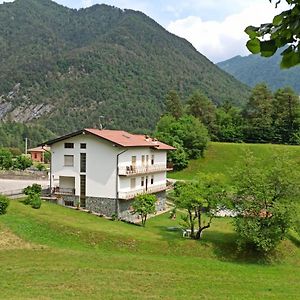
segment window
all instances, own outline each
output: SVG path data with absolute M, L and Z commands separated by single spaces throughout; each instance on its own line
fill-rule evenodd
M 145 155 L 142 155 L 142 166 L 146 165 L 145 164 Z
M 131 161 L 131 171 L 134 172 L 135 172 L 136 168 L 136 156 L 132 156 Z
M 65 143 L 64 146 L 64 148 L 73 149 L 74 147 L 74 143 Z
M 74 156 L 72 155 L 64 155 L 64 166 L 74 166 Z
M 152 155 L 151 158 L 151 165 L 154 165 L 154 155 Z
M 37 159 L 37 153 L 34 153 L 34 159 Z
M 146 165 L 148 166 L 149 159 L 149 155 L 146 155 Z
M 141 177 L 141 185 L 143 188 L 144 184 L 144 177 Z
M 86 153 L 80 153 L 80 172 L 86 172 Z
M 80 143 L 80 149 L 86 149 L 86 143 Z
M 155 184 L 154 183 L 154 176 L 152 174 L 151 179 L 151 185 Z
M 130 182 L 130 186 L 132 190 L 135 189 L 136 185 L 136 178 L 131 178 Z

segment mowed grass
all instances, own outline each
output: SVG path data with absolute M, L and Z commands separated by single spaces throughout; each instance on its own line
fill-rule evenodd
M 166 213 L 149 220 L 146 228 L 108 220 L 85 213 L 44 202 L 40 210 L 35 210 L 17 201 L 13 201 L 7 214 L 0 217 L 0 232 L 2 240 L 9 232 L 9 238 L 16 241 L 13 248 L 8 242 L 0 244 L 0 299 L 300 299 L 299 289 L 300 271 L 300 241 L 296 235 L 283 242 L 279 249 L 277 260 L 270 263 L 265 263 L 253 257 L 246 260 L 236 255 L 235 238 L 230 219 L 222 218 L 215 220 L 211 228 L 204 233 L 204 238 L 201 242 L 182 238 L 181 230 L 171 230 L 179 226 L 180 218 L 171 221 Z
M 182 180 L 191 180 L 196 179 L 199 173 L 209 174 L 210 173 L 215 173 L 224 174 L 229 184 L 230 183 L 233 169 L 236 165 L 241 164 L 247 151 L 251 151 L 254 157 L 258 158 L 265 164 L 272 164 L 275 153 L 285 155 L 294 163 L 296 167 L 300 168 L 300 146 L 279 145 L 265 144 L 241 144 L 223 143 L 211 142 L 205 152 L 205 157 L 195 160 L 191 160 L 187 168 L 179 172 L 168 173 L 170 178 Z

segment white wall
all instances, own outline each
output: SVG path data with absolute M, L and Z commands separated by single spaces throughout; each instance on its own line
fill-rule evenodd
M 142 147 L 132 147 L 134 148 L 129 148 L 126 152 L 121 155 L 119 159 L 119 166 L 122 167 L 131 166 L 132 156 L 136 156 L 137 162 L 136 161 L 136 166 L 142 166 L 142 155 L 144 155 L 146 160 L 146 155 L 150 156 L 149 157 L 148 165 L 151 165 L 151 156 L 154 155 L 154 164 L 165 164 L 166 166 L 167 156 L 167 151 L 161 150 L 155 150 L 150 148 Z
M 86 153 L 87 155 L 86 162 L 86 196 L 116 198 L 116 155 L 124 150 L 121 148 L 113 147 L 113 144 L 102 139 L 94 137 L 88 134 L 80 135 L 54 144 L 51 149 L 52 153 L 52 175 L 54 175 L 54 179 L 58 179 L 59 176 L 66 176 L 75 177 L 75 194 L 80 195 L 80 174 L 85 174 L 85 173 L 80 173 L 80 153 Z M 64 167 L 64 155 L 74 155 L 74 167 Z M 74 143 L 74 149 L 64 149 L 64 143 Z M 86 143 L 87 145 L 86 149 L 80 149 L 80 143 Z
M 117 198 L 116 183 L 116 174 L 117 154 L 127 149 L 120 147 L 115 147 L 112 143 L 88 134 L 82 134 L 53 144 L 51 148 L 52 156 L 52 182 L 52 187 L 58 182 L 59 176 L 75 177 L 75 193 L 78 197 L 80 193 L 80 174 L 85 174 L 80 172 L 80 153 L 86 153 L 86 196 L 94 197 L 113 198 Z M 128 148 L 126 152 L 122 153 L 119 157 L 119 167 L 125 167 L 131 165 L 131 156 L 137 156 L 137 166 L 142 166 L 142 155 L 149 155 L 149 166 L 151 163 L 151 155 L 155 155 L 154 164 L 166 164 L 166 157 L 167 151 L 150 149 L 145 147 L 136 147 L 132 148 Z M 119 176 L 118 184 L 120 192 L 130 191 L 130 177 Z M 154 185 L 166 184 L 166 172 L 154 173 Z M 74 167 L 64 166 L 64 155 L 74 155 Z M 147 175 L 140 175 L 136 177 L 136 189 L 141 188 L 141 177 Z M 64 143 L 74 143 L 74 149 L 64 149 Z M 80 149 L 80 143 L 87 143 L 86 149 Z M 151 174 L 148 174 L 148 187 L 151 187 Z
M 136 185 L 135 190 L 141 189 L 146 187 L 145 183 L 146 179 L 146 176 L 148 176 L 148 188 L 166 184 L 166 172 L 161 172 L 157 173 L 153 173 L 142 175 L 132 176 L 128 177 L 124 176 L 120 176 L 119 185 L 119 191 L 122 192 L 129 192 L 131 191 L 130 182 L 131 178 L 136 178 Z M 141 183 L 141 178 L 144 177 L 144 185 L 142 188 Z M 154 182 L 152 186 L 151 182 L 151 177 L 154 176 Z

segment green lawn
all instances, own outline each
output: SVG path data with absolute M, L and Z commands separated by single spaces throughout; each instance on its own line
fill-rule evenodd
M 179 220 L 170 220 L 166 214 L 150 219 L 146 228 L 108 220 L 74 210 L 43 202 L 41 210 L 35 210 L 17 201 L 13 201 L 7 214 L 0 217 L 0 262 L 1 266 L 0 279 L 0 299 L 181 299 L 300 299 L 299 289 L 300 271 L 300 240 L 294 236 L 291 240 L 284 241 L 279 249 L 277 261 L 267 264 L 252 258 L 246 261 L 236 256 L 234 242 L 235 236 L 229 219 L 216 219 L 211 228 L 204 233 L 204 238 L 201 242 L 182 238 L 180 231 L 172 231 L 167 228 L 179 226 Z
M 242 161 L 246 151 L 250 150 L 253 154 L 256 157 L 263 160 L 267 164 L 272 163 L 272 156 L 275 152 L 284 154 L 290 157 L 291 160 L 295 162 L 295 166 L 300 167 L 300 146 L 277 145 L 265 144 L 242 144 L 220 143 L 213 142 L 209 144 L 208 148 L 205 152 L 205 157 L 195 160 L 190 161 L 188 168 L 179 172 L 173 172 L 169 174 L 169 178 L 184 180 L 190 180 L 196 178 L 200 172 L 207 173 L 223 173 L 229 182 L 230 181 L 231 173 L 234 166 Z

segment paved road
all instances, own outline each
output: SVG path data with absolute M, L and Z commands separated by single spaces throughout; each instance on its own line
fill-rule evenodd
M 8 193 L 13 191 L 20 190 L 26 187 L 35 183 L 42 185 L 43 188 L 45 188 L 49 185 L 49 181 L 47 180 L 16 180 L 0 179 L 0 193 Z

